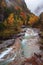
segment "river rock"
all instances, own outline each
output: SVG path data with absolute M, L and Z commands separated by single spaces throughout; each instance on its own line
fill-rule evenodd
M 0 44 L 0 49 L 4 48 L 13 44 L 14 43 L 14 39 L 9 39 L 11 40 L 2 41 L 2 44 Z

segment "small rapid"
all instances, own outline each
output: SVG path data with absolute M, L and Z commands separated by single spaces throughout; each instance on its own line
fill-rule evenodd
M 24 39 L 22 41 L 22 47 L 24 51 L 22 52 L 24 52 L 24 56 L 27 58 L 31 57 L 31 56 L 35 54 L 33 53 L 37 53 L 41 52 L 40 49 L 40 47 L 38 43 L 39 43 L 39 37 L 38 32 L 35 32 L 34 29 L 27 29 L 25 33 Z

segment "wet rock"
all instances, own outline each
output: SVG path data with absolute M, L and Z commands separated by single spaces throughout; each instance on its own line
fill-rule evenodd
M 23 62 L 21 65 L 43 65 L 43 63 L 40 57 L 40 54 L 36 54 L 35 52 L 35 55 L 30 58 L 29 58 L 24 61 Z
M 39 34 L 40 37 L 43 38 L 43 32 L 42 30 Z
M 38 59 L 38 57 L 41 58 L 41 55 L 39 54 L 34 53 L 34 54 Z
M 5 48 L 6 48 L 14 43 L 15 40 L 13 39 L 9 39 L 11 40 L 2 41 L 2 44 L 0 44 L 0 49 Z
M 43 50 L 43 45 L 42 46 L 41 44 L 40 49 Z

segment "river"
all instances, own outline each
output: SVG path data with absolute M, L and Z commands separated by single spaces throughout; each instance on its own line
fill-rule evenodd
M 21 51 L 22 49 L 23 56 L 27 58 L 29 58 L 35 54 L 33 53 L 40 53 L 41 52 L 39 44 L 40 39 L 38 34 L 38 30 L 37 29 L 27 28 L 25 34 L 24 32 L 24 37 L 23 35 L 22 40 L 20 40 L 19 36 L 17 40 L 16 38 L 16 42 L 11 46 L 7 48 L 3 51 L 0 53 L 0 65 L 7 65 L 14 60 L 19 56 L 22 56 Z M 13 41 L 14 43 L 14 38 Z M 15 49 L 16 47 L 16 51 Z M 21 50 L 20 51 L 20 49 L 21 49 Z M 21 53 L 18 53 L 19 52 Z M 18 54 L 19 54 L 19 55 L 18 56 Z

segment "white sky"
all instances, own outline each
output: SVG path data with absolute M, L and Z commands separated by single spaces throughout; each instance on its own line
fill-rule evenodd
M 43 13 L 43 9 L 42 5 L 43 7 L 43 0 L 25 0 L 26 3 L 28 8 L 37 15 L 40 15 L 38 14 L 42 11 Z M 37 11 L 38 6 L 40 8 L 41 6 L 42 8 L 42 10 L 41 8 L 37 14 L 35 11 L 36 10 Z

